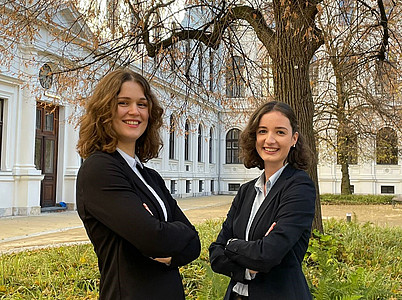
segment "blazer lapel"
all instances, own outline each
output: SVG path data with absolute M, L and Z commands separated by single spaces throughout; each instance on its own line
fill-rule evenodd
M 155 182 L 151 176 L 149 174 L 148 168 L 144 166 L 144 167 L 141 171 L 141 173 L 145 180 L 154 190 L 158 195 L 161 200 L 162 200 L 166 208 L 167 214 L 167 219 L 170 220 L 172 216 L 172 215 L 169 204 L 168 204 L 162 191 L 160 187 Z M 156 200 L 152 194 L 152 198 Z M 160 206 L 158 203 L 158 207 Z M 162 214 L 163 216 L 163 211 Z
M 269 206 L 276 197 L 277 193 L 283 188 L 283 186 L 288 178 L 293 175 L 295 169 L 289 165 L 283 170 L 283 172 L 282 173 L 268 194 L 265 198 L 258 211 L 257 212 L 255 217 L 250 228 L 249 235 L 249 239 L 250 241 L 252 237 L 256 228 L 257 227 L 260 220 L 265 213 Z M 268 229 L 271 224 L 264 224 L 267 227 L 267 231 Z
M 235 233 L 238 238 L 245 239 L 245 235 L 246 229 L 250 215 L 253 203 L 256 195 L 255 184 L 256 180 L 254 180 L 243 193 L 245 195 L 240 195 L 239 194 L 240 198 L 244 198 L 243 203 L 239 204 L 238 209 L 240 212 L 236 220 L 237 223 L 236 226 L 240 231 Z
M 148 205 L 152 205 L 153 208 L 158 212 L 158 216 L 157 216 L 160 220 L 164 220 L 164 215 L 162 210 L 158 202 L 155 198 L 151 192 L 145 185 L 142 181 L 135 173 L 127 163 L 125 159 L 116 151 L 110 154 L 118 160 L 121 164 L 125 172 L 131 180 L 131 182 L 136 188 L 140 190 L 139 196 L 145 195 L 147 199 L 140 199 Z M 143 178 L 149 183 L 147 184 L 151 185 L 147 178 Z M 144 176 L 145 172 L 140 172 Z M 153 183 L 152 187 L 155 188 Z M 148 177 L 150 176 L 145 176 Z

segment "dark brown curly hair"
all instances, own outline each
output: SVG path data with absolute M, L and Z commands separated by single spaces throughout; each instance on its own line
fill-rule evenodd
M 240 156 L 246 168 L 258 167 L 260 170 L 264 169 L 264 161 L 259 155 L 256 149 L 256 133 L 262 116 L 272 111 L 277 111 L 281 113 L 289 119 L 293 134 L 296 132 L 300 133 L 295 147 L 291 147 L 288 155 L 285 161 L 296 168 L 306 170 L 309 166 L 311 162 L 312 154 L 303 137 L 299 130 L 296 116 L 292 108 L 288 105 L 282 102 L 272 101 L 262 105 L 252 114 L 246 127 L 241 134 L 240 139 Z
M 116 150 L 118 140 L 117 135 L 112 126 L 112 121 L 117 111 L 117 96 L 120 92 L 121 87 L 124 82 L 132 81 L 141 85 L 144 91 L 144 94 L 149 104 L 149 115 L 148 124 L 146 130 L 137 140 L 135 152 L 141 162 L 145 162 L 153 158 L 157 157 L 160 150 L 163 145 L 159 130 L 163 123 L 162 115 L 163 111 L 147 80 L 139 74 L 128 69 L 118 69 L 111 72 L 101 79 L 86 105 L 86 112 L 81 118 L 79 124 L 79 140 L 77 146 L 78 152 L 82 158 L 86 158 L 98 150 L 111 153 Z

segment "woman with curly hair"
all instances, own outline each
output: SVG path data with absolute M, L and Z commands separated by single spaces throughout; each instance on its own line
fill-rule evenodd
M 178 267 L 187 264 L 199 256 L 200 244 L 198 234 L 169 193 L 161 176 L 155 171 L 142 164 L 148 160 L 156 157 L 162 145 L 159 130 L 162 124 L 162 115 L 163 111 L 145 78 L 139 74 L 127 69 L 119 69 L 108 74 L 99 82 L 87 104 L 86 111 L 80 122 L 80 134 L 77 149 L 84 161 L 79 171 L 77 179 L 77 208 L 98 258 L 98 264 L 101 276 L 100 283 L 100 299 L 167 299 L 176 300 L 185 298 L 183 287 Z
M 291 107 L 284 103 L 273 101 L 262 105 L 254 112 L 240 138 L 241 157 L 246 168 L 257 167 L 263 171 L 259 177 L 241 186 L 233 202 L 216 240 L 209 248 L 212 269 L 216 272 L 229 276 L 231 280 L 224 299 L 229 300 L 245 299 L 256 300 L 298 300 L 311 299 L 311 295 L 301 267 L 301 263 L 307 250 L 315 208 L 315 186 L 305 171 L 309 165 L 311 155 L 298 128 L 296 117 Z

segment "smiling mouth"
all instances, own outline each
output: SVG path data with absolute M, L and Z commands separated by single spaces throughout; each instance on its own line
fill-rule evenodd
M 264 147 L 263 149 L 266 151 L 271 152 L 276 152 L 280 150 L 277 148 L 268 148 Z
M 125 123 L 129 125 L 137 125 L 141 122 L 137 121 L 132 121 L 128 120 L 126 121 L 122 121 Z

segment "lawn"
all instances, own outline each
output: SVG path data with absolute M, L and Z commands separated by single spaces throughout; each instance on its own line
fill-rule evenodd
M 402 227 L 380 227 L 369 224 L 347 223 L 343 221 L 327 220 L 324 224 L 326 236 L 314 231 L 303 265 L 304 271 L 315 299 L 402 299 L 402 261 L 401 257 L 402 241 Z M 96 257 L 90 244 L 23 252 L 0 256 L 0 299 L 97 299 L 99 279 Z M 208 221 L 198 226 L 203 248 L 200 257 L 191 264 L 181 268 L 187 299 L 222 299 L 228 279 L 212 272 L 209 266 L 207 247 L 215 239 L 220 227 L 221 221 Z

